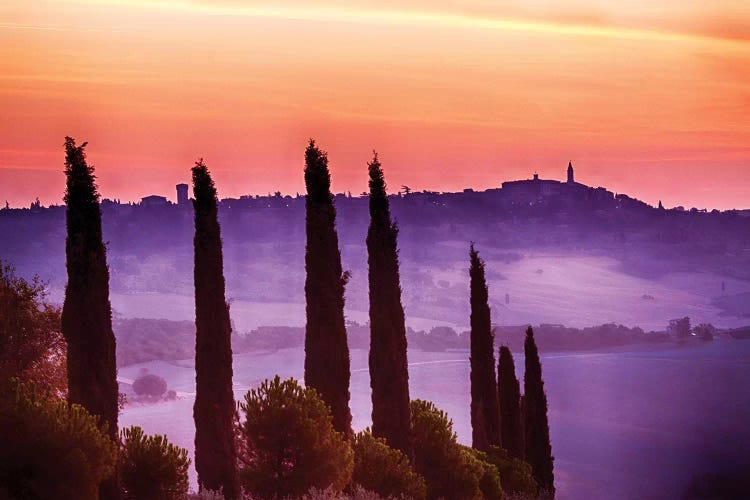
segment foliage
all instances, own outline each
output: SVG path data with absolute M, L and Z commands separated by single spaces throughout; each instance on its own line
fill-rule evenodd
M 280 498 L 302 494 L 312 487 L 323 488 L 331 487 L 336 491 L 340 491 L 350 482 L 354 463 L 353 453 L 349 443 L 342 434 L 335 430 L 330 410 L 312 387 L 302 388 L 294 378 L 283 381 L 277 376 L 272 380 L 266 380 L 258 387 L 248 392 L 240 406 L 245 418 L 241 428 L 241 439 L 245 442 L 240 447 L 240 475 L 243 487 L 248 493 L 265 498 Z
M 527 462 L 513 457 L 504 449 L 492 446 L 487 452 L 482 455 L 483 460 L 495 466 L 499 474 L 500 482 L 503 490 L 509 493 L 527 495 L 536 497 L 538 488 L 533 476 L 531 467 Z
M 159 397 L 167 391 L 167 382 L 163 378 L 153 374 L 145 374 L 135 379 L 133 383 L 133 389 L 137 395 L 145 395 L 155 397 Z
M 121 431 L 121 445 L 119 467 L 120 483 L 125 499 L 181 499 L 186 497 L 189 488 L 188 469 L 190 463 L 187 450 L 174 445 L 167 440 L 166 436 L 147 436 L 140 427 L 134 426 Z
M 118 365 L 121 366 L 157 360 L 179 360 L 193 358 L 195 354 L 195 321 L 172 321 L 163 319 L 121 318 L 115 319 L 113 325 L 117 340 L 117 357 Z
M 486 450 L 492 445 L 500 445 L 500 420 L 494 352 L 494 337 L 492 329 L 484 262 L 479 256 L 472 243 L 470 247 L 470 302 L 471 310 L 470 359 L 472 444 L 475 449 Z
M 483 499 L 481 482 L 486 472 L 484 465 L 458 443 L 453 429 L 453 425 L 446 413 L 438 409 L 433 403 L 421 400 L 413 400 L 411 404 L 411 425 L 415 454 L 414 469 L 425 478 L 427 489 L 427 499 L 444 498 L 448 500 Z
M 97 499 L 100 482 L 114 474 L 117 457 L 117 446 L 108 436 L 106 425 L 100 429 L 97 417 L 91 415 L 80 405 L 68 403 L 47 392 L 41 392 L 32 384 L 22 383 L 17 378 L 0 383 L 0 498 L 51 499 L 56 498 Z
M 503 498 L 503 491 L 498 470 L 495 465 L 489 461 L 488 454 L 480 450 L 464 446 L 461 446 L 463 452 L 468 456 L 468 460 L 474 461 L 477 465 L 481 467 L 482 473 L 479 480 L 479 486 L 482 496 L 486 500 L 497 500 Z
M 553 461 L 549 432 L 547 400 L 542 377 L 542 368 L 534 338 L 533 328 L 528 327 L 526 337 L 525 347 L 524 408 L 525 455 L 532 468 L 534 478 L 539 488 L 548 491 L 553 495 L 555 491 L 554 484 Z
M 350 361 L 344 315 L 344 291 L 349 275 L 342 270 L 338 238 L 335 226 L 336 213 L 330 188 L 330 177 L 327 154 L 316 146 L 315 141 L 311 139 L 305 152 L 306 214 L 305 286 L 306 306 L 306 321 L 304 379 L 306 385 L 317 390 L 323 400 L 331 409 L 334 427 L 347 437 L 351 437 L 351 412 L 349 407 Z
M 510 349 L 506 346 L 500 348 L 498 367 L 498 396 L 500 412 L 501 444 L 512 457 L 519 458 L 524 457 L 523 432 L 521 420 L 520 399 L 520 385 L 516 376 L 514 360 Z
M 426 495 L 426 487 L 425 480 L 413 470 L 407 457 L 400 450 L 389 447 L 384 439 L 375 437 L 367 429 L 355 435 L 353 442 L 354 460 L 353 482 L 384 497 L 407 498 L 417 500 L 424 499 Z
M 90 414 L 100 417 L 106 423 L 110 439 L 117 441 L 117 423 L 119 411 L 119 390 L 117 381 L 116 342 L 112 327 L 111 308 L 109 297 L 109 273 L 105 247 L 102 236 L 102 225 L 98 191 L 95 182 L 94 168 L 86 162 L 85 142 L 78 147 L 72 137 L 65 137 L 65 162 L 66 190 L 64 198 L 66 205 L 66 258 L 67 282 L 61 317 L 61 329 L 67 344 L 68 401 L 82 405 Z M 100 488 L 100 493 L 105 499 L 116 498 L 119 490 L 114 477 Z
M 408 457 L 413 456 L 409 428 L 409 384 L 406 330 L 401 295 L 397 241 L 398 227 L 392 222 L 383 172 L 376 152 L 372 160 L 368 163 L 370 192 L 369 201 L 371 219 L 366 241 L 368 253 L 370 339 L 369 364 L 372 404 L 372 434 L 384 438 L 388 445 L 401 451 Z
M 698 338 L 702 340 L 707 341 L 713 340 L 716 333 L 716 328 L 712 324 L 708 323 L 701 323 L 693 328 L 693 331 Z
M 66 344 L 61 332 L 60 308 L 47 302 L 47 291 L 45 285 L 36 275 L 30 282 L 16 276 L 13 267 L 0 262 L 0 384 L 15 376 L 25 381 L 32 381 L 40 387 L 47 388 L 62 398 L 67 391 L 66 356 Z
M 232 367 L 231 326 L 228 305 L 225 298 L 225 287 L 221 233 L 218 217 L 216 188 L 207 167 L 201 160 L 192 169 L 194 201 L 194 271 L 196 326 L 195 368 L 196 372 L 196 396 L 194 406 L 194 417 L 196 430 L 195 445 L 195 465 L 200 487 L 221 491 L 229 499 L 236 498 L 240 492 L 236 468 L 236 453 L 233 426 L 235 403 L 232 387 Z
M 684 338 L 690 337 L 692 329 L 691 328 L 690 317 L 682 317 L 684 318 L 672 319 L 670 320 L 667 328 L 667 332 L 671 335 L 681 339 Z

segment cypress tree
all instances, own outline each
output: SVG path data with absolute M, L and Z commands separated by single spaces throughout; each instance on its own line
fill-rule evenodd
M 102 237 L 101 213 L 93 166 L 87 164 L 85 151 L 86 141 L 78 147 L 72 137 L 65 137 L 66 156 L 65 171 L 67 181 L 65 197 L 67 234 L 66 245 L 66 265 L 68 277 L 62 314 L 62 331 L 67 343 L 68 400 L 81 405 L 93 415 L 99 416 L 101 424 L 106 423 L 109 437 L 116 441 L 118 434 L 118 390 L 116 362 L 116 342 L 112 327 L 111 308 L 109 297 L 109 275 L 106 258 L 106 250 Z M 120 498 L 116 476 L 100 485 L 100 497 L 106 499 Z
M 351 414 L 349 406 L 350 361 L 344 315 L 344 292 L 349 273 L 342 273 L 341 260 L 335 224 L 336 213 L 330 188 L 330 177 L 327 154 L 316 146 L 315 141 L 311 139 L 305 153 L 306 213 L 306 236 L 307 240 L 305 257 L 306 277 L 305 287 L 306 303 L 305 363 L 304 368 L 305 384 L 317 390 L 332 412 L 334 428 L 349 438 L 353 436 L 351 425 Z
M 232 386 L 233 375 L 229 307 L 225 298 L 225 286 L 221 237 L 217 211 L 217 194 L 214 183 L 205 164 L 200 159 L 192 169 L 195 224 L 194 249 L 194 272 L 196 327 L 196 396 L 194 406 L 195 434 L 195 464 L 200 488 L 221 491 L 226 498 L 233 499 L 239 497 L 239 486 L 236 469 L 236 452 L 233 428 L 235 402 Z
M 492 330 L 484 263 L 471 243 L 470 250 L 470 275 L 471 335 L 470 339 L 471 347 L 470 361 L 471 365 L 471 403 L 472 447 L 484 451 L 493 445 L 500 445 L 500 419 L 494 355 L 494 335 Z
M 368 165 L 370 194 L 369 205 L 371 218 L 367 238 L 369 272 L 370 322 L 370 340 L 369 363 L 372 404 L 372 432 L 374 436 L 384 438 L 389 446 L 400 450 L 408 457 L 413 456 L 410 435 L 410 405 L 407 356 L 407 344 L 404 313 L 402 306 L 397 243 L 398 227 L 392 222 L 383 171 L 376 152 L 372 160 Z
M 549 437 L 549 429 L 547 413 L 547 401 L 543 383 L 541 365 L 533 334 L 533 329 L 529 326 L 526 332 L 525 349 L 524 404 L 525 453 L 527 462 L 532 466 L 534 477 L 541 490 L 545 490 L 554 495 L 553 457 Z
M 501 346 L 499 354 L 498 369 L 498 394 L 501 430 L 501 441 L 504 447 L 513 458 L 524 459 L 523 431 L 521 423 L 520 394 L 520 385 L 515 373 L 514 359 L 510 350 L 507 346 Z

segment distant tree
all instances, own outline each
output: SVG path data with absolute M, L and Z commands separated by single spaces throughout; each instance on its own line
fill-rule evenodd
M 410 441 L 409 392 L 406 331 L 401 296 L 397 242 L 398 228 L 391 218 L 384 177 L 376 152 L 368 164 L 370 193 L 369 204 L 371 218 L 367 238 L 369 272 L 370 324 L 370 341 L 369 364 L 372 405 L 372 432 L 374 436 L 384 438 L 388 445 L 401 451 L 409 458 L 413 455 Z
M 342 272 L 341 259 L 335 224 L 336 213 L 330 188 L 330 177 L 327 154 L 316 146 L 315 141 L 311 139 L 305 153 L 305 181 L 307 189 L 306 206 L 306 230 L 307 240 L 305 257 L 306 279 L 305 285 L 306 305 L 306 326 L 304 376 L 306 385 L 317 390 L 324 402 L 331 407 L 334 427 L 348 438 L 352 437 L 351 414 L 349 406 L 350 360 L 344 316 L 344 290 L 350 274 Z
M 659 200 L 658 205 L 658 209 L 660 210 L 664 210 L 664 207 L 661 200 Z
M 137 395 L 145 395 L 153 397 L 158 397 L 164 394 L 167 390 L 167 382 L 163 378 L 153 374 L 146 374 L 139 377 L 133 382 L 133 389 Z
M 124 498 L 136 500 L 145 499 L 182 499 L 186 497 L 189 487 L 188 469 L 190 464 L 187 450 L 170 443 L 166 437 L 161 435 L 147 436 L 140 427 L 133 426 L 121 431 L 120 472 L 120 481 Z
M 236 453 L 233 435 L 233 425 L 235 402 L 232 387 L 232 374 L 231 326 L 229 315 L 229 306 L 225 298 L 225 287 L 221 236 L 217 213 L 217 193 L 213 181 L 205 164 L 200 159 L 192 169 L 195 221 L 194 254 L 194 276 L 196 312 L 196 396 L 194 406 L 194 417 L 196 430 L 195 445 L 195 464 L 200 489 L 220 490 L 230 500 L 239 496 L 239 488 L 236 469 Z
M 50 390 L 62 398 L 67 394 L 66 346 L 61 331 L 61 319 L 60 308 L 48 303 L 45 284 L 36 276 L 29 282 L 16 276 L 12 267 L 0 262 L 0 383 L 16 376 L 25 381 L 32 381 L 39 386 Z
M 68 499 L 95 500 L 99 498 L 100 483 L 114 474 L 117 460 L 117 444 L 110 439 L 106 422 L 100 425 L 97 417 L 90 415 L 81 405 L 68 403 L 51 394 L 40 391 L 32 384 L 22 383 L 16 378 L 0 382 L 0 498 L 19 499 Z
M 68 401 L 80 405 L 90 413 L 101 418 L 102 423 L 107 423 L 107 431 L 113 441 L 117 441 L 118 393 L 115 337 L 112 329 L 111 310 L 109 298 L 109 273 L 106 257 L 106 250 L 102 237 L 101 214 L 93 166 L 87 165 L 85 151 L 86 142 L 77 147 L 74 138 L 65 137 L 66 156 L 65 171 L 67 182 L 65 195 L 67 232 L 66 249 L 67 282 L 61 319 L 62 331 L 67 343 Z M 102 485 L 100 493 L 103 499 L 119 498 L 119 488 L 114 477 Z
M 384 439 L 375 437 L 367 429 L 355 435 L 353 442 L 354 460 L 353 483 L 359 485 L 365 489 L 376 493 L 385 498 L 407 498 L 415 500 L 425 499 L 426 493 L 426 484 L 424 479 L 413 470 L 407 457 L 402 452 L 387 445 Z
M 510 350 L 507 346 L 501 346 L 499 353 L 498 372 L 498 392 L 501 432 L 501 441 L 503 446 L 513 458 L 524 459 L 524 453 L 523 432 L 521 422 L 520 397 L 520 386 L 515 371 L 514 359 Z
M 716 328 L 712 324 L 708 323 L 702 323 L 694 327 L 693 331 L 698 338 L 702 340 L 707 341 L 713 340 L 716 333 Z
M 493 445 L 500 445 L 500 419 L 494 355 L 494 336 L 492 330 L 484 263 L 471 243 L 470 250 L 470 258 L 471 350 L 470 358 L 471 366 L 471 403 L 472 447 L 481 450 L 486 450 Z
M 432 499 L 443 498 L 447 500 L 483 499 L 481 481 L 485 474 L 485 466 L 470 452 L 458 444 L 452 422 L 444 412 L 435 407 L 433 403 L 415 399 L 411 404 L 411 425 L 415 454 L 414 465 L 415 471 L 424 477 L 427 485 L 427 498 Z
M 542 369 L 536 345 L 534 339 L 533 329 L 529 326 L 526 332 L 525 349 L 524 406 L 525 451 L 526 459 L 532 468 L 534 478 L 541 491 L 548 492 L 554 496 L 555 489 L 554 484 L 553 459 L 549 434 L 549 428 L 547 412 L 547 402 L 542 375 Z
M 283 381 L 277 376 L 272 380 L 264 380 L 259 387 L 248 392 L 240 406 L 245 418 L 240 427 L 241 451 L 240 457 L 242 485 L 247 493 L 260 498 L 275 498 L 298 497 L 313 487 L 325 489 L 330 486 L 334 491 L 341 491 L 351 480 L 354 459 L 351 447 L 344 435 L 335 430 L 329 408 L 320 398 L 315 389 L 301 387 L 294 378 Z
M 687 338 L 691 336 L 692 329 L 689 317 L 682 317 L 684 318 L 671 319 L 667 328 L 667 332 L 671 335 L 681 339 Z

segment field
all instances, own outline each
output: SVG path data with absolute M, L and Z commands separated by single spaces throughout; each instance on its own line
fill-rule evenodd
M 746 391 L 736 391 L 750 380 L 750 341 L 721 340 L 682 348 L 611 353 L 551 354 L 542 356 L 546 390 L 549 400 L 551 436 L 559 498 L 676 498 L 694 474 L 712 471 L 729 471 L 750 465 L 750 431 L 745 424 L 750 411 L 750 397 Z M 460 442 L 470 444 L 468 352 L 427 353 L 410 351 L 410 397 L 432 400 L 452 417 Z M 120 378 L 131 381 L 143 368 L 164 377 L 181 396 L 177 401 L 125 408 L 120 419 L 120 426 L 141 425 L 148 433 L 163 433 L 192 452 L 194 433 L 192 414 L 194 375 L 192 360 L 171 364 L 157 362 L 120 368 Z M 234 366 L 235 392 L 237 399 L 263 379 L 278 374 L 284 377 L 302 378 L 303 354 L 302 349 L 236 355 Z M 368 426 L 371 406 L 366 351 L 352 351 L 351 405 L 354 427 L 358 430 Z M 523 355 L 516 353 L 516 365 L 522 378 Z

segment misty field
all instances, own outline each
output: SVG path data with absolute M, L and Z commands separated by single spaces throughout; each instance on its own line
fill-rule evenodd
M 721 340 L 673 349 L 609 353 L 597 352 L 542 355 L 548 402 L 558 498 L 675 498 L 685 487 L 694 474 L 731 470 L 748 466 L 750 398 L 746 391 L 736 391 L 750 380 L 750 341 Z M 192 452 L 194 433 L 192 414 L 194 375 L 192 360 L 172 364 L 159 362 L 123 367 L 118 371 L 122 381 L 134 379 L 143 368 L 166 379 L 170 388 L 180 392 L 180 400 L 151 405 L 126 407 L 121 416 L 120 426 L 140 425 L 149 433 L 162 433 Z M 470 444 L 468 352 L 429 353 L 410 351 L 410 397 L 432 400 L 452 417 L 460 442 Z M 234 364 L 235 395 L 239 400 L 247 390 L 273 374 L 302 379 L 303 350 L 289 349 L 270 353 L 237 354 Z M 366 350 L 352 350 L 351 405 L 355 430 L 369 426 L 370 394 Z M 515 352 L 517 366 L 522 377 L 523 355 Z
M 671 318 L 689 316 L 694 324 L 705 322 L 726 328 L 743 326 L 749 322 L 747 317 L 726 315 L 713 301 L 722 297 L 734 297 L 738 313 L 750 314 L 750 282 L 724 277 L 708 272 L 675 272 L 652 278 L 625 273 L 619 262 L 614 258 L 531 253 L 509 263 L 486 256 L 493 323 L 503 325 L 551 323 L 574 327 L 584 327 L 612 322 L 646 330 L 663 330 Z M 442 268 L 420 266 L 411 260 L 403 263 L 402 281 L 407 325 L 417 330 L 428 330 L 435 326 L 450 326 L 464 330 L 468 324 L 468 263 L 459 261 Z M 227 296 L 231 303 L 231 315 L 237 331 L 242 333 L 261 326 L 304 326 L 305 310 L 302 285 L 288 290 L 288 302 L 268 301 L 257 295 L 248 301 L 245 293 L 228 279 Z M 167 293 L 114 293 L 110 294 L 113 310 L 121 316 L 194 321 L 194 299 L 191 294 Z M 364 324 L 368 319 L 367 306 L 367 271 L 355 271 L 347 288 L 346 318 Z M 304 262 L 275 266 L 273 275 L 302 274 Z M 429 280 L 429 287 L 417 282 L 414 275 Z M 344 258 L 344 269 L 355 267 Z M 273 289 L 275 283 L 267 283 L 268 289 Z

